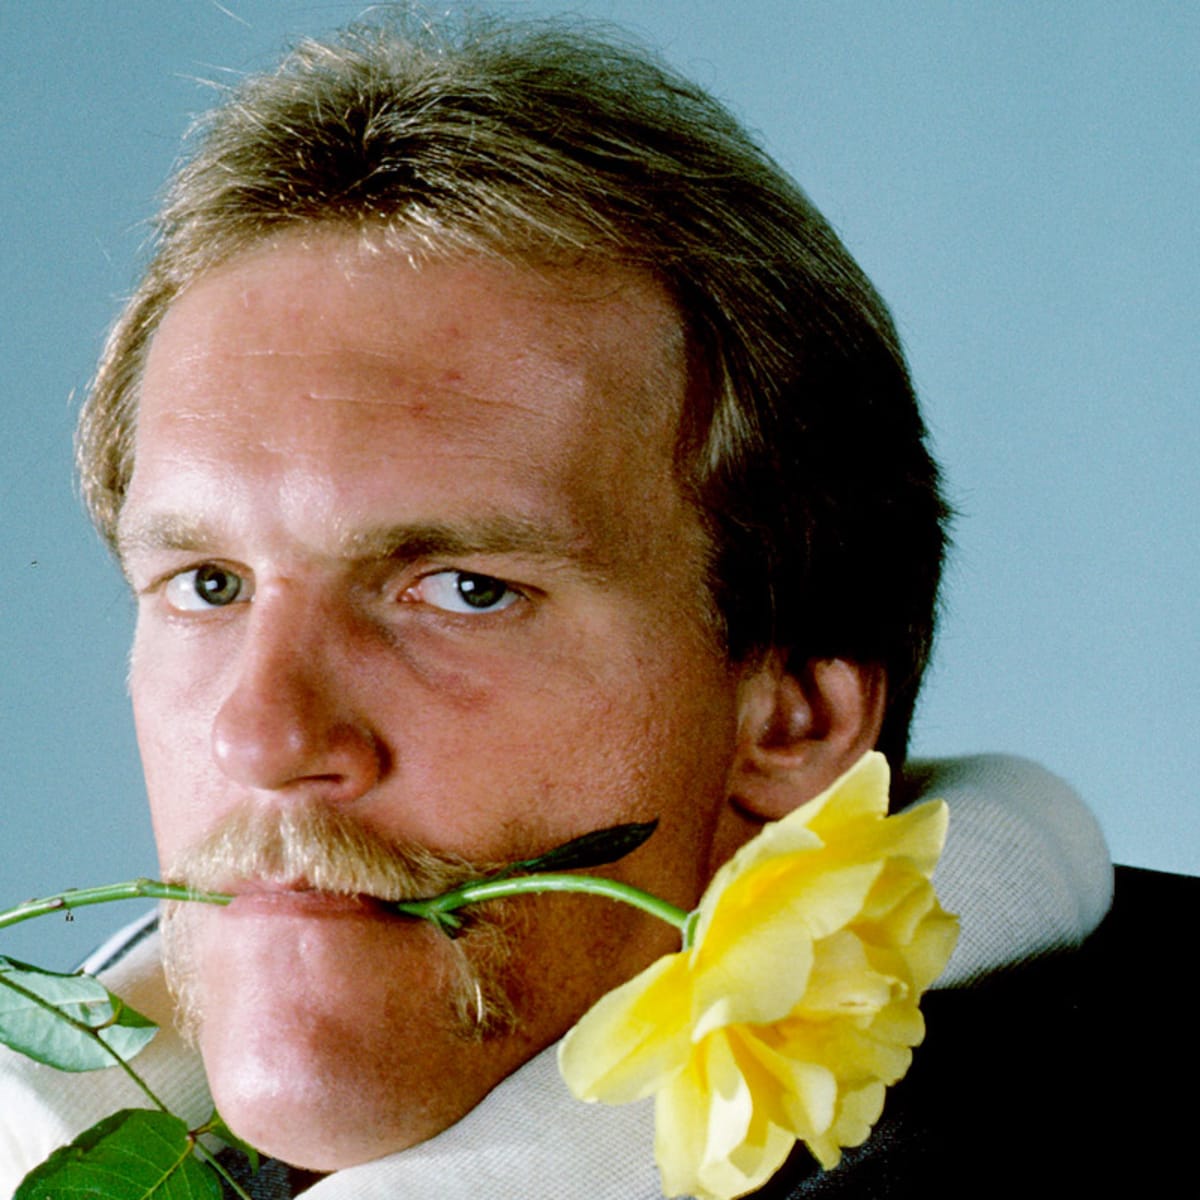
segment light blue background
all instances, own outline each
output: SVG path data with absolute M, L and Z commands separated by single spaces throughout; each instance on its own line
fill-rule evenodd
M 928 3 L 687 0 L 575 0 L 573 12 L 621 21 L 733 106 L 825 211 L 895 309 L 960 519 L 939 649 L 916 730 L 915 748 L 925 755 L 995 749 L 1027 753 L 1071 779 L 1099 814 L 1117 860 L 1200 873 L 1200 818 L 1197 814 L 1198 638 L 1197 417 L 1200 6 L 1187 3 Z M 327 30 L 361 13 L 362 4 L 252 0 L 0 0 L 0 362 L 3 366 L 0 454 L 0 903 L 155 871 L 123 679 L 132 605 L 74 498 L 69 455 L 75 400 L 86 384 L 104 331 L 135 276 L 144 225 L 189 117 L 212 101 L 207 85 L 268 64 L 290 36 Z M 65 968 L 133 908 L 50 918 L 0 936 L 0 950 Z M 497 5 L 526 12 L 563 11 L 565 4 Z

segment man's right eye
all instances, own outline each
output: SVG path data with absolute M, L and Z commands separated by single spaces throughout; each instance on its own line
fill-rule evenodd
M 206 564 L 200 567 L 181 572 L 168 580 L 164 589 L 165 598 L 171 607 L 179 611 L 200 611 L 250 600 L 251 588 L 247 581 L 233 571 L 215 564 Z

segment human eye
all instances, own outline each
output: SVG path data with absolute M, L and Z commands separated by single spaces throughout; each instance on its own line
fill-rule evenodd
M 251 598 L 252 588 L 248 581 L 234 571 L 216 564 L 210 563 L 172 575 L 164 584 L 163 595 L 172 609 L 184 612 L 199 612 L 247 601 Z
M 494 613 L 508 608 L 521 599 L 521 594 L 505 581 L 488 575 L 458 570 L 443 570 L 426 575 L 409 590 L 406 597 L 450 613 L 465 614 Z

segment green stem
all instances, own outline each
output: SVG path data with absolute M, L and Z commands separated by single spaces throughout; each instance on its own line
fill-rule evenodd
M 241 1188 L 220 1162 L 216 1155 L 211 1152 L 197 1140 L 192 1143 L 192 1152 L 199 1161 L 217 1173 L 233 1193 L 242 1200 L 252 1200 L 251 1196 Z
M 69 910 L 119 900 L 144 898 L 228 904 L 233 897 L 218 893 L 201 892 L 179 885 L 165 884 L 145 877 L 129 881 L 83 889 L 70 889 L 46 898 L 31 900 L 0 913 L 0 929 L 49 913 Z
M 547 892 L 571 892 L 597 895 L 634 906 L 672 925 L 683 933 L 689 920 L 689 914 L 676 906 L 629 884 L 594 876 L 559 873 L 546 873 L 519 877 L 471 882 L 436 897 L 410 901 L 391 902 L 388 907 L 401 914 L 430 920 L 442 927 L 455 928 L 460 923 L 452 914 L 468 904 L 520 895 Z
M 456 911 L 471 904 L 520 895 L 548 892 L 572 892 L 599 896 L 631 905 L 675 927 L 687 938 L 690 913 L 633 885 L 597 876 L 548 872 L 538 874 L 473 881 L 435 897 L 387 903 L 392 912 L 430 921 L 446 931 L 454 931 L 461 923 Z M 140 898 L 203 902 L 227 906 L 233 897 L 221 893 L 197 891 L 181 885 L 167 884 L 144 877 L 130 881 L 84 889 L 71 889 L 43 899 L 32 900 L 0 913 L 0 928 L 50 913 L 120 900 Z

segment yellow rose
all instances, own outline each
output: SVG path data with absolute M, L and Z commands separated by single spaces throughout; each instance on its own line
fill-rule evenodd
M 562 1042 L 559 1066 L 571 1090 L 582 1099 L 615 1104 L 656 1095 L 656 1154 L 666 1195 L 726 1200 L 758 1188 L 774 1174 L 799 1139 L 826 1169 L 838 1163 L 841 1147 L 863 1143 L 882 1110 L 885 1088 L 903 1076 L 924 1033 L 918 998 L 944 968 L 957 934 L 957 921 L 941 909 L 929 880 L 944 840 L 948 812 L 941 801 L 887 816 L 888 767 L 882 755 L 871 752 L 823 794 L 762 831 L 719 870 L 696 910 L 690 943 L 600 1000 Z

